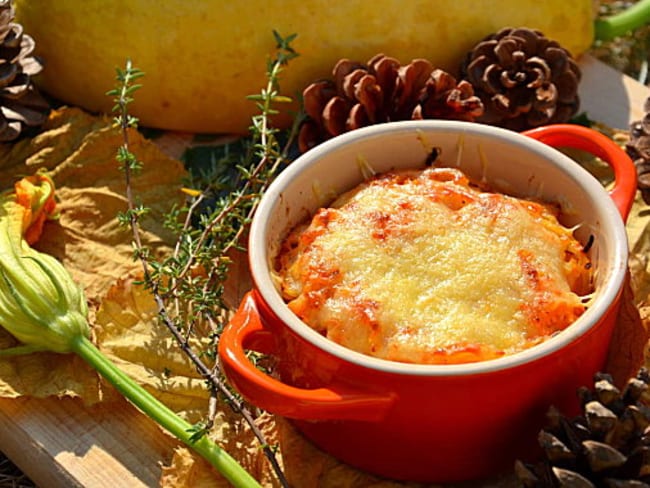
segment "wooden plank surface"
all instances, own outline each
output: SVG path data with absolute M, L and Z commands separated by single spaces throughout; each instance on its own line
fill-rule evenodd
M 161 463 L 168 462 L 176 442 L 161 432 L 156 425 L 125 402 L 85 408 L 80 402 L 70 399 L 57 399 L 39 400 L 30 397 L 16 400 L 0 399 L 0 449 L 19 467 L 40 486 L 51 488 L 80 486 L 98 488 L 158 486 Z M 626 129 L 631 121 L 642 118 L 644 101 L 650 94 L 648 88 L 625 76 L 591 57 L 585 57 L 579 61 L 583 72 L 580 91 L 582 109 L 592 119 L 617 128 Z
M 614 128 L 627 129 L 630 122 L 641 119 L 644 115 L 643 108 L 645 100 L 650 94 L 650 89 L 631 78 L 623 75 L 609 66 L 590 56 L 585 56 L 579 61 L 583 77 L 579 87 L 579 93 L 581 101 L 581 110 L 587 112 L 590 119 L 604 123 Z
M 0 399 L 0 449 L 38 485 L 49 488 L 90 487 L 150 487 L 158 485 L 161 473 L 161 462 L 169 462 L 176 441 L 163 433 L 157 425 L 125 401 L 92 407 L 85 407 L 77 400 L 71 398 L 42 400 L 31 398 L 22 398 L 17 400 Z

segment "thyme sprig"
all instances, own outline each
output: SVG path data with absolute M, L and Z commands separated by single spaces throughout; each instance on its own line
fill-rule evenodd
M 128 225 L 137 230 L 140 218 L 145 215 L 148 211 L 144 206 L 135 204 L 131 181 L 133 176 L 141 171 L 143 165 L 130 150 L 128 138 L 128 129 L 137 127 L 138 119 L 128 113 L 128 107 L 133 101 L 133 93 L 141 88 L 141 84 L 134 82 L 145 75 L 142 71 L 134 67 L 130 59 L 128 59 L 124 70 L 118 68 L 116 77 L 118 85 L 115 89 L 108 91 L 107 95 L 115 97 L 113 112 L 117 114 L 113 120 L 122 132 L 124 141 L 118 149 L 116 158 L 120 165 L 120 169 L 124 172 L 126 183 L 127 211 L 118 213 L 117 218 L 122 225 Z M 139 232 L 134 232 L 136 243 L 135 247 L 138 253 L 143 253 L 139 257 L 146 260 L 145 250 L 142 245 Z M 144 266 L 144 273 L 149 272 Z
M 218 401 L 226 401 L 249 425 L 282 486 L 288 485 L 275 454 L 276 450 L 267 440 L 257 425 L 254 412 L 232 392 L 223 378 L 214 354 L 220 333 L 230 314 L 225 297 L 226 285 L 233 261 L 244 248 L 242 241 L 262 195 L 274 177 L 289 160 L 289 150 L 293 144 L 301 117 L 295 116 L 293 127 L 287 132 L 281 132 L 272 125 L 271 118 L 278 113 L 275 104 L 291 102 L 289 98 L 280 95 L 278 84 L 280 75 L 290 60 L 298 55 L 289 45 L 295 36 L 282 37 L 274 31 L 277 48 L 276 56 L 267 65 L 267 82 L 259 94 L 248 97 L 256 103 L 260 113 L 252 118 L 251 137 L 221 147 L 225 157 L 213 160 L 212 169 L 191 172 L 184 190 L 188 197 L 184 205 L 172 207 L 164 223 L 177 237 L 171 255 L 160 261 L 155 261 L 140 239 L 140 220 L 147 212 L 146 208 L 136 203 L 132 188 L 132 179 L 142 166 L 130 151 L 129 130 L 137 127 L 137 119 L 129 115 L 128 108 L 139 85 L 134 83 L 143 74 L 128 61 L 124 70 L 118 70 L 118 87 L 109 93 L 115 97 L 116 123 L 121 130 L 123 142 L 117 156 L 125 175 L 128 210 L 117 218 L 133 232 L 134 257 L 141 262 L 143 270 L 143 285 L 152 292 L 157 307 L 159 320 L 166 326 L 178 345 L 205 381 L 210 394 L 206 419 L 194 425 L 189 433 L 192 440 L 197 441 L 207 435 L 212 427 Z

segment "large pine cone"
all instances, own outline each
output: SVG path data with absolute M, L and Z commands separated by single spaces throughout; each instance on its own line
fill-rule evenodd
M 21 25 L 13 22 L 14 16 L 14 10 L 10 0 L 0 0 L 0 142 L 13 140 L 20 136 L 25 127 L 37 127 L 44 123 L 50 111 L 50 106 L 33 85 L 30 77 L 40 72 L 42 68 L 40 61 L 32 55 L 35 44 L 32 38 L 24 33 Z
M 563 48 L 556 42 L 548 39 L 540 31 L 524 28 L 505 28 L 495 34 L 488 36 L 470 51 L 461 66 L 461 78 L 470 82 L 485 106 L 485 113 L 477 121 L 520 131 L 547 124 L 567 122 L 579 109 L 578 85 L 581 78 L 580 70 L 568 51 Z
M 604 374 L 596 374 L 593 389 L 584 388 L 580 390 L 583 414 L 570 420 L 555 409 L 550 409 L 548 426 L 540 432 L 539 442 L 544 452 L 545 459 L 534 466 L 517 462 L 516 471 L 521 482 L 527 488 L 576 487 L 580 488 L 611 487 L 650 488 L 650 410 L 647 405 L 648 388 L 650 377 L 646 369 L 641 369 L 635 378 L 630 379 L 622 391 L 614 385 L 611 376 Z
M 484 111 L 480 98 L 475 96 L 471 85 L 466 81 L 457 82 L 453 76 L 442 70 L 434 68 L 428 60 L 416 59 L 404 67 L 394 58 L 379 54 L 365 64 L 344 59 L 340 60 L 333 69 L 333 79 L 314 82 L 303 91 L 303 106 L 307 117 L 301 126 L 299 137 L 299 146 L 302 153 L 325 140 L 350 130 L 377 123 L 400 120 L 438 118 L 472 121 Z
M 646 100 L 643 108 L 645 113 L 643 119 L 633 122 L 630 126 L 630 137 L 625 148 L 627 153 L 634 162 L 637 171 L 638 179 L 638 187 L 645 202 L 650 204 L 650 96 Z

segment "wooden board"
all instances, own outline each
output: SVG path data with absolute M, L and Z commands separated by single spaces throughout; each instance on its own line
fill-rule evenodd
M 155 424 L 126 403 L 85 407 L 79 402 L 69 399 L 54 399 L 42 400 L 25 398 L 17 400 L 0 399 L 0 449 L 38 485 L 50 488 L 81 486 L 99 488 L 158 486 L 162 463 L 168 462 L 176 442 L 161 432 Z M 583 74 L 580 90 L 582 108 L 590 118 L 616 128 L 626 129 L 631 121 L 640 119 L 643 115 L 643 104 L 650 93 L 649 89 L 591 57 L 584 57 L 580 62 Z
M 0 399 L 0 449 L 38 485 L 50 488 L 95 487 L 150 487 L 159 485 L 161 470 L 161 462 L 169 462 L 176 441 L 163 433 L 157 425 L 125 401 L 93 407 L 85 407 L 78 401 L 70 398 L 41 400 L 30 398 L 22 398 L 17 400 Z
M 643 109 L 646 98 L 650 95 L 650 89 L 631 78 L 623 75 L 619 72 L 590 56 L 585 56 L 579 61 L 583 76 L 579 89 L 581 104 L 581 110 L 586 112 L 590 119 L 601 122 L 613 128 L 628 129 L 630 122 L 641 119 L 644 114 Z

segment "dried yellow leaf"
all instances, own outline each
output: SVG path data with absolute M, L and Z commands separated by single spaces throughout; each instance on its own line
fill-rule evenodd
M 134 285 L 132 280 L 119 280 L 107 293 L 97 311 L 94 328 L 99 349 L 110 358 L 118 367 L 157 397 L 171 409 L 193 423 L 202 419 L 206 410 L 208 394 L 205 384 L 166 328 L 157 319 L 156 305 L 150 293 L 141 286 Z M 197 346 L 205 348 L 205 344 Z
M 89 302 L 91 321 L 94 314 L 94 308 L 114 282 L 138 269 L 138 264 L 132 260 L 131 234 L 117 223 L 117 214 L 127 209 L 124 195 L 124 176 L 114 158 L 122 139 L 109 118 L 95 117 L 73 107 L 53 111 L 39 136 L 0 146 L 0 189 L 10 188 L 18 176 L 35 173 L 38 169 L 47 169 L 57 187 L 59 219 L 45 223 L 43 236 L 33 247 L 59 259 L 77 282 L 83 286 Z M 88 403 L 100 401 L 101 394 L 96 374 L 89 368 L 81 366 L 75 357 L 64 355 L 40 354 L 0 360 L 0 396 L 11 397 L 26 395 L 41 397 L 52 395 L 81 396 Z M 174 201 L 183 201 L 179 183 L 186 173 L 180 162 L 163 154 L 157 146 L 134 130 L 130 135 L 135 153 L 144 164 L 144 169 L 134 188 L 144 204 L 153 209 L 144 222 L 144 243 L 160 254 L 167 252 L 170 237 L 162 227 L 163 215 Z M 5 332 L 0 330 L 0 344 L 14 345 L 14 340 Z

